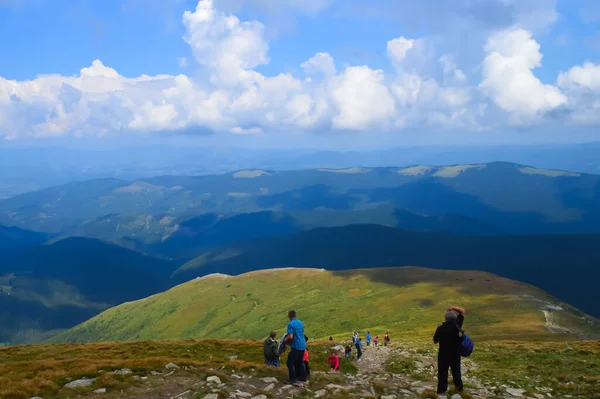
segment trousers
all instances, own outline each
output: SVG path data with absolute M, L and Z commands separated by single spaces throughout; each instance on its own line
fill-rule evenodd
M 451 371 L 454 385 L 459 392 L 463 390 L 463 384 L 461 374 L 460 359 L 460 355 L 454 356 L 438 356 L 438 384 L 437 393 L 445 393 L 448 388 L 448 370 L 450 367 Z
M 286 365 L 288 369 L 289 375 L 289 382 L 306 381 L 306 374 L 304 360 L 303 361 L 304 354 L 304 350 L 299 350 L 292 348 L 289 353 Z

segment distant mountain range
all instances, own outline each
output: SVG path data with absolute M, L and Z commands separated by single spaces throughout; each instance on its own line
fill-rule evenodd
M 355 223 L 372 223 L 392 225 L 397 209 L 423 217 L 455 218 L 457 231 L 462 231 L 462 221 L 469 225 L 489 226 L 487 232 L 503 232 L 509 234 L 600 233 L 600 175 L 594 175 L 539 169 L 508 163 L 472 164 L 443 167 L 417 166 L 405 168 L 362 168 L 285 171 L 245 170 L 227 174 L 195 177 L 165 176 L 132 181 L 108 179 L 77 182 L 24 194 L 0 201 L 0 223 L 31 230 L 67 235 L 82 235 L 117 242 L 123 237 L 146 244 L 165 240 L 187 220 L 209 213 L 227 217 L 236 214 L 269 210 L 288 213 L 302 228 L 325 227 L 337 217 L 336 225 Z M 353 220 L 360 211 L 361 221 Z
M 50 243 L 26 242 L 30 237 L 30 233 L 22 232 L 23 241 L 18 245 L 8 248 L 0 248 L 0 342 L 36 342 L 54 331 L 71 327 L 114 305 L 150 295 L 170 287 L 169 278 L 175 267 L 171 262 L 146 256 L 134 251 L 96 240 L 84 238 L 72 238 Z M 6 235 L 0 228 L 0 242 L 4 242 Z

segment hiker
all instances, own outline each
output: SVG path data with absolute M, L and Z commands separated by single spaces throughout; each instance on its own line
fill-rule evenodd
M 288 355 L 287 366 L 289 373 L 289 378 L 288 383 L 295 384 L 299 381 L 306 382 L 306 372 L 304 362 L 304 353 L 306 349 L 306 342 L 303 323 L 297 319 L 297 315 L 295 310 L 290 310 L 288 313 L 288 317 L 290 321 L 287 328 L 287 335 L 286 340 L 291 349 Z
M 331 354 L 327 360 L 327 363 L 333 371 L 338 371 L 340 365 L 340 361 L 336 351 L 332 350 Z
M 350 359 L 351 357 L 351 355 L 352 349 L 350 345 L 347 345 L 345 349 L 345 358 Z
M 377 347 L 378 345 L 379 340 L 378 336 L 375 336 L 374 340 L 373 338 L 374 346 Z
M 370 346 L 371 338 L 370 332 L 367 332 L 366 337 L 367 346 Z
M 390 341 L 389 333 L 387 331 L 384 337 L 384 346 L 387 346 Z
M 333 342 L 333 338 L 331 335 L 329 338 L 330 343 L 331 342 Z
M 303 360 L 305 367 L 307 379 L 307 381 L 310 376 L 309 361 L 308 345 L 306 349 L 304 352 Z M 306 335 L 304 336 L 306 343 L 308 343 L 308 338 Z
M 360 361 L 362 357 L 362 340 L 363 339 L 359 338 L 356 343 L 355 346 L 357 350 L 357 361 Z
M 352 344 L 355 345 L 358 340 L 358 332 L 356 331 L 354 331 L 352 337 Z
M 448 387 L 448 369 L 451 369 L 454 384 L 457 391 L 461 392 L 463 389 L 463 384 L 461 376 L 459 346 L 461 342 L 460 332 L 464 319 L 466 313 L 464 309 L 452 306 L 449 307 L 445 315 L 445 322 L 438 326 L 433 339 L 435 344 L 439 343 L 438 360 L 438 382 L 437 393 L 441 394 L 446 392 Z
M 277 341 L 275 340 L 276 336 L 276 332 L 271 332 L 268 338 L 264 342 L 264 352 L 265 364 L 272 367 L 280 367 L 279 345 Z

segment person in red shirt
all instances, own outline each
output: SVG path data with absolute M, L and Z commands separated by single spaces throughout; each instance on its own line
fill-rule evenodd
M 331 355 L 327 360 L 327 364 L 330 365 L 331 369 L 335 371 L 338 371 L 340 365 L 340 361 L 338 355 L 334 352 L 333 351 Z
M 307 348 L 304 352 L 303 360 L 305 365 L 306 374 L 307 378 L 310 377 L 309 360 L 308 346 Z M 308 343 L 308 338 L 306 335 L 304 336 L 307 343 Z

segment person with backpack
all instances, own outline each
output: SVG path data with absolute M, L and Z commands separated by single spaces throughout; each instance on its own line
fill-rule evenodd
M 367 332 L 366 337 L 367 346 L 370 346 L 371 338 L 370 332 Z
M 387 331 L 384 337 L 384 346 L 387 346 L 390 341 L 389 333 Z
M 279 345 L 277 341 L 275 340 L 276 336 L 276 332 L 271 332 L 268 338 L 264 342 L 264 354 L 265 364 L 272 367 L 280 367 L 280 362 Z
M 357 351 L 357 361 L 360 361 L 362 357 L 362 340 L 360 337 L 356 342 L 355 346 Z
M 304 354 L 306 350 L 306 342 L 303 323 L 297 319 L 297 314 L 295 310 L 290 310 L 288 313 L 288 317 L 290 321 L 287 328 L 287 335 L 284 342 L 288 344 L 291 347 L 286 364 L 288 369 L 289 375 L 288 383 L 294 385 L 299 381 L 302 382 L 307 382 L 304 360 Z
M 345 349 L 345 357 L 346 359 L 350 359 L 351 358 L 351 354 L 352 350 L 350 345 L 347 345 Z
M 463 386 L 460 363 L 461 356 L 459 351 L 462 340 L 460 334 L 462 330 L 462 324 L 464 320 L 465 313 L 464 309 L 450 306 L 445 315 L 445 321 L 438 326 L 433 338 L 434 344 L 439 344 L 438 359 L 438 382 L 437 393 L 442 394 L 446 392 L 448 387 L 448 369 L 451 369 L 454 384 L 457 391 L 462 392 Z
M 378 336 L 375 336 L 374 341 L 373 339 L 374 345 L 376 348 L 378 345 L 379 340 Z

